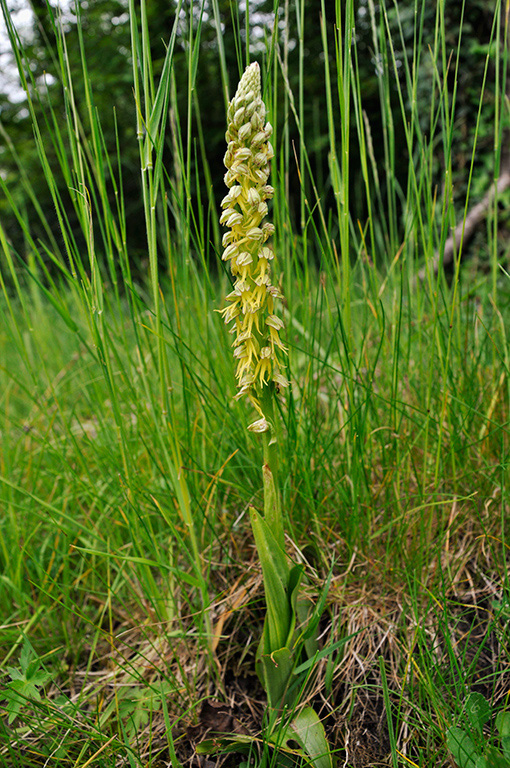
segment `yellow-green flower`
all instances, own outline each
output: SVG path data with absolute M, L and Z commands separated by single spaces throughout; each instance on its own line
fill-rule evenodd
M 258 411 L 260 418 L 249 427 L 252 431 L 263 432 L 269 428 L 261 405 L 265 388 L 287 386 L 288 382 L 281 372 L 283 365 L 279 357 L 285 349 L 278 335 L 284 324 L 275 313 L 276 301 L 282 297 L 278 288 L 272 284 L 270 263 L 275 256 L 267 241 L 274 231 L 274 225 L 263 221 L 268 211 L 267 201 L 273 197 L 273 188 L 267 183 L 273 151 L 269 140 L 273 128 L 265 120 L 266 110 L 261 94 L 260 66 L 255 62 L 245 70 L 235 95 L 228 107 L 227 151 L 224 160 L 226 168 L 225 181 L 229 191 L 222 202 L 223 212 L 219 222 L 230 229 L 223 237 L 223 260 L 230 261 L 232 275 L 235 279 L 234 289 L 227 297 L 229 304 L 222 312 L 226 323 L 233 322 L 234 353 L 237 363 L 238 397 L 246 395 Z

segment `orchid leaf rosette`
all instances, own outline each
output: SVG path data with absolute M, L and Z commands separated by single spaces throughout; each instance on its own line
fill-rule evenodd
M 273 150 L 269 140 L 272 132 L 272 126 L 265 120 L 266 111 L 262 96 L 259 64 L 253 63 L 245 70 L 235 95 L 228 107 L 227 151 L 224 160 L 226 168 L 225 181 L 229 191 L 222 201 L 223 210 L 220 221 L 229 229 L 223 237 L 223 261 L 229 261 L 234 282 L 233 290 L 227 297 L 229 304 L 222 312 L 226 323 L 232 323 L 234 355 L 237 361 L 236 375 L 238 387 L 237 397 L 247 396 L 257 411 L 258 417 L 248 428 L 255 432 L 265 432 L 273 430 L 271 401 L 274 391 L 287 386 L 288 382 L 282 372 L 283 366 L 281 358 L 286 349 L 279 338 L 284 323 L 276 313 L 276 304 L 283 296 L 271 280 L 271 263 L 275 255 L 268 242 L 274 231 L 274 224 L 264 221 L 268 212 L 268 203 L 274 192 L 268 181 Z

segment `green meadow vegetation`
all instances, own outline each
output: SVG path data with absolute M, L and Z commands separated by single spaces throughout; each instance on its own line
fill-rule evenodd
M 32 2 L 37 23 L 30 36 L 18 30 L 9 0 L 0 2 L 22 96 L 0 98 L 0 765 L 28 768 L 343 767 L 509 768 L 510 599 L 506 532 L 509 500 L 510 120 L 508 1 L 284 0 L 239 4 L 229 0 L 92 0 L 63 8 Z M 254 407 L 237 396 L 232 337 L 221 316 L 234 279 L 222 253 L 227 106 L 246 67 L 258 62 L 274 157 L 270 153 L 272 278 L 283 296 L 278 303 L 287 387 L 275 396 L 274 424 L 278 437 L 278 508 L 286 538 L 277 569 L 299 564 L 300 595 L 313 607 L 314 651 L 290 660 L 293 697 L 281 698 L 261 674 L 257 651 L 271 607 L 270 558 L 251 528 L 269 509 L 265 436 L 248 431 Z M 291 641 L 308 643 L 313 635 L 292 626 Z M 305 712 L 316 724 L 304 735 Z

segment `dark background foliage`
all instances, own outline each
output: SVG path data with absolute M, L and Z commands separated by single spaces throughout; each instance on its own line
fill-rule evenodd
M 128 249 L 134 271 L 145 270 L 145 248 L 139 158 L 133 90 L 129 16 L 126 0 L 82 0 L 78 16 L 71 6 L 62 19 L 78 105 L 85 101 L 78 31 L 83 35 L 86 65 L 92 85 L 95 108 L 100 117 L 104 142 L 115 168 L 118 144 L 126 210 Z M 208 185 L 212 185 L 216 202 L 224 195 L 222 158 L 224 151 L 225 110 L 216 28 L 212 10 L 206 1 L 202 16 L 197 2 L 183 0 L 174 67 L 175 111 L 169 126 L 165 163 L 170 178 L 178 177 L 178 135 L 187 136 L 189 73 L 187 43 L 190 23 L 201 37 L 191 125 L 192 162 L 198 165 L 190 174 L 192 200 L 208 200 Z M 467 0 L 463 18 L 461 3 L 446 2 L 446 39 L 452 55 L 448 86 L 457 101 L 453 162 L 456 196 L 463 204 L 486 56 L 489 49 L 495 4 L 486 0 Z M 33 238 L 47 241 L 49 228 L 58 242 L 59 227 L 35 146 L 31 118 L 24 100 L 6 76 L 0 80 L 0 172 L 5 191 L 12 196 L 30 221 Z M 31 4 L 33 22 L 22 31 L 39 123 L 63 200 L 68 198 L 71 181 L 57 171 L 60 147 L 54 145 L 45 124 L 53 120 L 47 104 L 52 106 L 55 121 L 64 120 L 66 96 L 56 75 L 55 59 L 58 55 L 53 12 L 44 0 L 19 0 L 10 4 L 11 10 Z M 317 0 L 305 0 L 304 133 L 312 172 L 325 208 L 334 209 L 328 160 L 329 139 L 325 103 L 323 39 L 321 33 L 321 3 Z M 373 35 L 367 0 L 359 0 L 356 15 L 355 42 L 363 105 L 370 126 L 376 162 L 384 175 L 381 107 L 379 85 L 382 62 L 375 57 Z M 409 163 L 396 83 L 404 78 L 405 60 L 413 51 L 415 28 L 415 3 L 401 0 L 388 17 L 397 61 L 397 73 L 389 56 L 387 66 L 392 74 L 390 96 L 396 138 L 395 171 L 397 182 L 404 184 Z M 489 66 L 485 92 L 472 193 L 473 204 L 485 195 L 494 176 L 494 131 L 495 77 Z M 438 87 L 428 49 L 433 47 L 436 20 L 435 3 L 425 5 L 417 110 L 425 132 L 429 123 L 431 90 Z M 226 62 L 231 91 L 245 62 L 235 40 L 244 35 L 246 16 L 237 3 L 220 0 L 219 5 Z M 176 2 L 153 0 L 148 5 L 150 35 L 156 72 L 161 69 L 174 18 Z M 264 65 L 265 35 L 269 39 L 275 16 L 272 1 L 250 3 L 251 55 Z M 298 98 L 298 28 L 295 10 L 291 7 L 286 17 L 283 2 L 278 12 L 280 45 L 287 35 L 289 85 Z M 366 219 L 365 191 L 360 170 L 359 145 L 353 116 L 350 168 L 352 220 Z M 26 246 L 22 227 L 13 214 L 7 195 L 0 196 L 0 214 L 7 237 L 20 258 L 25 258 Z M 277 104 L 276 151 L 283 151 L 283 142 L 298 154 L 300 137 L 292 114 Z M 332 81 L 335 82 L 335 1 L 327 0 L 324 5 Z M 299 229 L 299 184 L 297 170 L 288 183 L 290 210 Z M 23 172 L 29 178 L 44 217 L 38 216 L 22 182 Z M 437 144 L 435 173 L 440 184 L 446 148 Z M 79 243 L 81 228 L 70 204 L 69 221 Z M 199 146 L 202 141 L 211 176 L 205 178 Z M 461 57 L 456 89 L 453 74 L 457 53 Z M 337 100 L 334 124 L 339 131 L 340 115 Z M 83 109 L 83 132 L 91 130 Z M 171 216 L 171 226 L 177 226 L 178 215 Z M 283 102 L 284 87 L 282 77 L 279 95 Z M 3 51 L 4 73 L 9 54 Z

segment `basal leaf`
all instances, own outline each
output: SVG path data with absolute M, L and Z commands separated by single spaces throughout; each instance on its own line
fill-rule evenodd
M 483 726 L 487 723 L 490 718 L 491 713 L 489 704 L 483 696 L 483 695 L 477 692 L 471 692 L 467 698 L 465 707 L 467 716 L 472 727 L 481 737 Z
M 262 654 L 257 660 L 257 669 L 259 676 L 267 694 L 270 707 L 274 709 L 279 709 L 285 703 L 292 705 L 292 702 L 287 700 L 287 695 L 289 691 L 289 682 L 292 675 L 294 660 L 291 650 L 287 647 L 283 647 L 269 654 Z
M 471 737 L 465 731 L 458 727 L 451 727 L 447 733 L 447 745 L 458 767 L 459 768 L 476 768 L 477 762 L 479 755 L 478 751 Z
M 301 748 L 306 755 L 309 763 L 314 768 L 332 768 L 332 757 L 326 737 L 324 727 L 315 710 L 311 707 L 306 707 L 294 717 L 289 726 L 289 738 L 293 739 L 298 742 Z
M 510 712 L 500 712 L 496 719 L 496 726 L 499 732 L 504 756 L 510 763 Z

